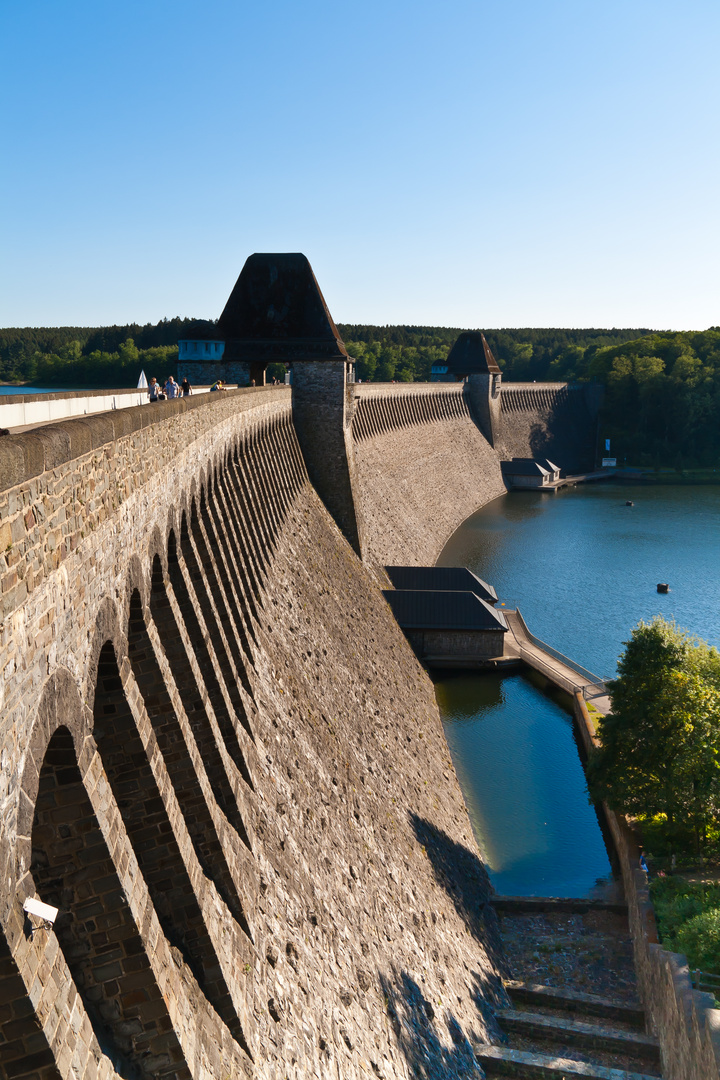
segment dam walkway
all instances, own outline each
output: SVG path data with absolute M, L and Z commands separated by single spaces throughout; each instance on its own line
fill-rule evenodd
M 529 630 L 519 610 L 505 610 L 504 612 L 510 631 L 506 636 L 504 654 L 506 658 L 517 658 L 547 678 L 562 689 L 571 694 L 579 691 L 585 700 L 592 700 L 594 707 L 601 713 L 610 712 L 610 701 L 605 680 L 585 669 L 536 637 Z

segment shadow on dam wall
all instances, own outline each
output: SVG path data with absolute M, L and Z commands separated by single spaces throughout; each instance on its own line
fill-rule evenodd
M 482 1076 L 472 1046 L 485 1042 L 487 1035 L 471 1024 L 464 1026 L 454 1013 L 452 998 L 447 994 L 434 1000 L 424 981 L 393 965 L 389 973 L 379 977 L 389 1019 L 412 1076 L 430 1079 L 451 1076 Z M 493 971 L 467 969 L 465 975 L 469 993 L 486 1025 L 499 1038 L 499 1031 L 495 1031 L 492 1007 L 503 1003 L 505 997 L 499 973 L 504 967 L 498 924 L 494 911 L 487 902 L 490 892 L 485 868 L 475 851 L 459 843 L 432 822 L 412 813 L 409 817 L 412 828 L 429 862 L 436 882 L 444 890 L 471 937 L 481 943 L 493 962 Z M 448 1045 L 436 1022 L 442 1016 L 444 1029 L 450 1034 L 451 1041 Z M 431 961 L 442 966 L 444 959 L 436 949 L 431 954 Z M 437 912 L 431 911 L 427 915 L 433 923 L 438 919 Z

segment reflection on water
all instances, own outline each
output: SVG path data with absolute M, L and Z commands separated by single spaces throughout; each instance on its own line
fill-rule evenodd
M 466 565 L 494 586 L 509 608 L 519 606 L 531 632 L 602 677 L 612 677 L 623 642 L 637 622 L 661 613 L 720 647 L 720 487 L 630 486 L 601 483 L 560 490 L 556 493 L 513 492 L 496 499 L 465 522 L 445 546 L 437 565 Z M 657 582 L 669 582 L 672 591 L 665 595 L 656 593 Z M 627 499 L 634 501 L 634 507 L 624 506 Z
M 494 586 L 508 607 L 519 607 L 533 633 L 601 676 L 613 676 L 622 644 L 638 621 L 661 613 L 720 647 L 720 487 L 632 487 L 603 483 L 562 490 L 558 493 L 514 492 L 498 498 L 467 520 L 447 543 L 437 565 L 466 565 Z M 521 676 L 502 679 L 484 674 L 439 680 L 436 690 L 448 740 L 474 828 L 499 893 L 523 895 L 585 895 L 610 869 L 598 821 L 586 797 L 585 780 L 567 712 Z M 657 594 L 656 583 L 668 581 L 671 593 Z
M 584 774 L 573 735 L 571 715 L 521 675 L 501 677 L 490 673 L 449 677 L 436 681 L 436 692 L 446 735 L 478 843 L 484 856 L 496 891 L 507 895 L 539 895 L 584 896 L 593 891 L 599 879 L 610 877 L 611 868 L 596 814 L 588 800 Z

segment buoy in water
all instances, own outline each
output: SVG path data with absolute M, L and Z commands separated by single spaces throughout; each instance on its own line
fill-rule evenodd
M 628 506 L 634 506 L 634 502 L 629 500 L 627 500 L 625 505 Z
M 665 583 L 657 583 L 657 593 L 669 593 L 669 584 Z

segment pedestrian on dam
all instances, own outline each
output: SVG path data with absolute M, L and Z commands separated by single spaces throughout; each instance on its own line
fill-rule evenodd
M 165 389 L 168 399 L 175 399 L 178 395 L 178 385 L 175 381 L 173 376 L 171 374 L 168 378 Z
M 189 396 L 192 392 L 192 388 L 186 376 L 180 385 L 182 394 L 180 395 L 184 397 Z
M 148 396 L 150 402 L 157 402 L 158 400 L 159 387 L 156 378 L 152 377 L 149 384 L 148 389 Z

